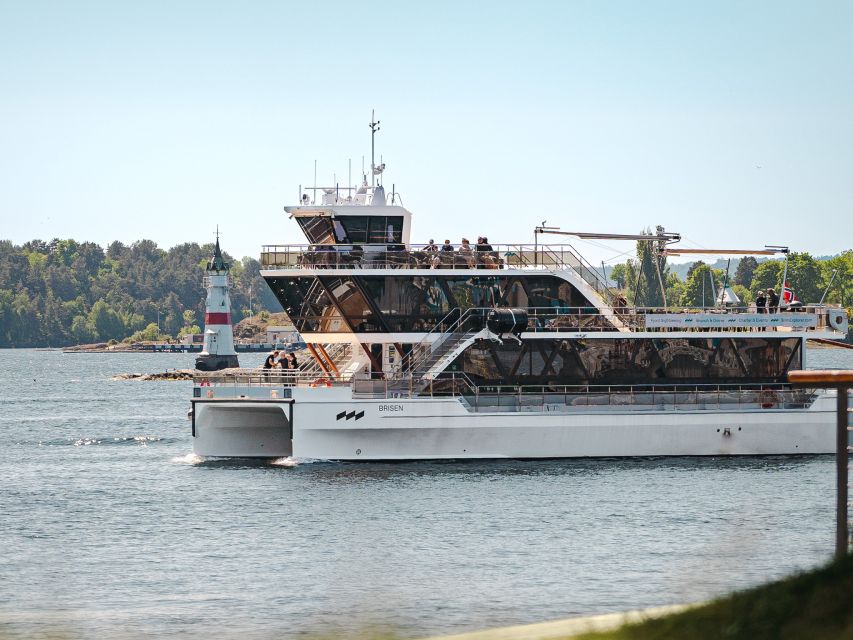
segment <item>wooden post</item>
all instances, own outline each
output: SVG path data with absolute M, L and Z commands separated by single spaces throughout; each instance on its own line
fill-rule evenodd
M 795 385 L 819 388 L 835 388 L 838 394 L 837 401 L 836 456 L 836 536 L 835 553 L 836 559 L 847 556 L 849 543 L 848 516 L 848 473 L 849 459 L 848 394 L 853 384 L 853 370 L 814 370 L 812 371 L 793 371 L 788 374 L 789 381 Z
M 837 435 L 836 450 L 837 482 L 837 519 L 836 542 L 836 558 L 843 558 L 848 552 L 849 533 L 848 528 L 848 438 L 848 395 L 849 387 L 839 385 L 837 401 Z

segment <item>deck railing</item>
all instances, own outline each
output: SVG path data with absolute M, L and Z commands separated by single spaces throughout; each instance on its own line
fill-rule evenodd
M 807 409 L 817 396 L 813 389 L 796 389 L 785 383 L 721 384 L 674 384 L 660 385 L 638 384 L 612 385 L 477 385 L 465 372 L 446 372 L 434 380 L 426 381 L 410 376 L 392 377 L 364 374 L 348 377 L 324 376 L 304 376 L 299 374 L 264 370 L 245 370 L 196 375 L 194 379 L 194 396 L 203 399 L 228 400 L 255 399 L 285 399 L 290 397 L 294 387 L 351 387 L 353 397 L 386 399 L 440 397 L 461 398 L 469 410 L 502 412 L 525 411 L 553 411 L 580 407 L 592 410 L 603 407 L 618 408 L 625 410 L 716 410 L 728 408 L 783 409 Z
M 596 269 L 587 263 L 571 245 L 501 244 L 492 246 L 490 251 L 463 250 L 458 247 L 448 251 L 430 245 L 267 245 L 262 247 L 261 266 L 268 269 L 526 269 L 541 270 L 570 268 L 599 293 L 608 296 L 614 293 Z

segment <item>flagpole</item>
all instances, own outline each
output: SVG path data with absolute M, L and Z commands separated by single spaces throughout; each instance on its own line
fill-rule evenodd
M 783 272 L 782 285 L 780 289 L 780 312 L 782 306 L 789 306 L 785 301 L 785 289 L 787 286 L 787 280 L 788 258 L 788 253 L 786 250 L 785 255 L 784 268 Z

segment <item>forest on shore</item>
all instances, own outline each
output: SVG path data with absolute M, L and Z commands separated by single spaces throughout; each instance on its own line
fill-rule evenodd
M 0 239 L 0 348 L 63 346 L 112 341 L 164 340 L 199 331 L 204 312 L 205 291 L 203 287 L 204 268 L 214 249 L 211 244 L 184 243 L 165 250 L 149 239 L 126 245 L 116 240 L 103 248 L 96 243 L 57 239 L 46 242 L 36 239 L 19 246 Z M 692 263 L 683 279 L 657 250 L 655 241 L 638 241 L 636 257 L 607 269 L 606 275 L 633 306 L 687 308 L 712 307 L 723 284 L 728 284 L 745 305 L 754 300 L 757 291 L 773 287 L 779 292 L 784 268 L 782 259 L 759 261 L 750 256 L 732 262 L 730 270 L 715 269 L 700 260 Z M 826 290 L 826 303 L 840 303 L 853 314 L 853 249 L 827 259 L 817 259 L 806 253 L 793 253 L 789 256 L 787 278 L 799 301 L 818 302 Z M 231 265 L 232 322 L 263 311 L 278 312 L 282 308 L 260 276 L 260 262 L 247 256 L 238 261 L 225 254 Z
M 165 250 L 150 240 L 141 240 L 128 245 L 115 241 L 103 248 L 96 243 L 55 239 L 49 242 L 34 240 L 17 247 L 11 241 L 0 240 L 0 348 L 63 346 L 112 341 L 164 340 L 199 331 L 203 321 L 206 292 L 203 286 L 204 269 L 213 252 L 213 244 L 184 243 Z M 235 323 L 248 315 L 268 311 L 281 311 L 281 307 L 259 274 L 260 264 L 257 259 L 246 257 L 238 261 L 224 253 L 231 267 L 232 318 Z

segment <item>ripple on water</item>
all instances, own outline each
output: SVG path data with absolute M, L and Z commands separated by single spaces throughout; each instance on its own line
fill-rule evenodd
M 75 447 L 100 445 L 109 446 L 113 446 L 117 445 L 122 446 L 127 445 L 148 446 L 154 444 L 170 444 L 178 441 L 178 438 L 166 438 L 157 436 L 143 435 L 135 435 L 131 436 L 123 436 L 79 437 L 34 441 L 20 441 L 16 444 L 24 445 L 47 446 L 75 446 Z

